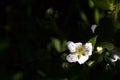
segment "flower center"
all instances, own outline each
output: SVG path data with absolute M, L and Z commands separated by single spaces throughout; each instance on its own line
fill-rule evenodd
M 85 49 L 82 47 L 78 47 L 77 49 L 76 47 L 76 52 L 78 52 L 78 53 L 83 51 Z
M 86 54 L 86 50 L 84 46 L 80 47 L 77 47 L 76 49 L 76 53 L 79 54 L 79 58 L 81 55 L 85 56 Z

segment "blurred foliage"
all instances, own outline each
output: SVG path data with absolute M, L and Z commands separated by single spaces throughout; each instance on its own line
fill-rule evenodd
M 120 47 L 119 34 L 115 33 L 119 32 L 120 26 L 119 12 L 120 8 L 120 0 L 15 0 L 1 0 L 0 3 L 1 15 L 0 31 L 0 80 L 106 80 L 113 80 L 117 77 L 119 80 L 120 66 L 120 62 L 118 61 L 114 63 L 110 62 L 109 58 L 110 56 L 109 50 L 113 49 L 115 46 Z M 88 41 L 92 42 L 94 47 L 93 55 L 90 58 L 85 64 L 81 65 L 74 63 L 69 63 L 65 60 L 65 56 L 69 53 L 67 49 L 66 42 L 68 41 L 81 42 L 85 43 Z M 98 53 L 96 49 L 97 46 L 102 46 L 103 50 L 101 54 Z M 95 33 L 92 33 L 91 26 L 92 24 L 96 24 L 97 28 L 95 29 Z

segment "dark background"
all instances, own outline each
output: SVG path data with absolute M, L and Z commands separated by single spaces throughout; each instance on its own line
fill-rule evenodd
M 104 64 L 96 66 L 92 69 L 87 72 L 87 68 L 85 65 L 81 65 L 77 64 L 73 67 L 72 67 L 65 69 L 61 66 L 64 61 L 61 57 L 61 55 L 63 54 L 59 53 L 65 50 L 57 51 L 56 48 L 55 49 L 51 40 L 56 39 L 62 43 L 64 41 L 72 41 L 77 42 L 79 41 L 84 43 L 88 41 L 89 39 L 95 35 L 99 35 L 98 44 L 102 41 L 110 41 L 111 43 L 114 33 L 114 24 L 110 16 L 105 17 L 107 16 L 106 11 L 108 10 L 103 10 L 98 8 L 99 12 L 104 14 L 104 17 L 100 19 L 100 27 L 98 27 L 98 31 L 95 32 L 97 33 L 92 33 L 91 29 L 90 28 L 92 24 L 96 24 L 96 22 L 94 18 L 94 12 L 96 8 L 91 8 L 88 3 L 88 0 L 1 0 L 0 3 L 0 80 L 76 80 L 80 79 L 85 80 L 89 80 L 93 79 L 102 80 L 105 75 L 114 75 L 112 74 L 105 74 L 107 73 L 104 69 Z M 80 13 L 81 13 L 84 12 L 83 14 L 87 17 L 86 21 L 82 18 Z M 98 75 L 94 77 L 94 76 L 97 72 Z M 94 70 L 95 67 L 96 70 Z M 101 71 L 98 70 L 101 69 Z M 91 73 L 91 75 L 88 74 Z M 67 62 L 66 65 L 68 64 Z

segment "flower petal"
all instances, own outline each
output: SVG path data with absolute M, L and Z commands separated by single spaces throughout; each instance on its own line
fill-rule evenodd
M 120 61 L 120 49 L 118 48 L 112 48 L 114 49 L 110 50 L 111 56 L 111 61 L 114 62 L 115 62 L 119 59 Z
M 85 46 L 86 50 L 88 53 L 88 55 L 92 55 L 92 52 L 93 48 L 91 43 L 86 43 Z
M 78 58 L 76 54 L 69 54 L 68 56 L 67 54 L 66 60 L 69 62 L 77 62 L 78 60 Z
M 116 62 L 119 58 L 120 60 L 120 57 L 117 55 L 113 55 L 113 58 L 109 59 L 113 62 Z
M 95 33 L 95 30 L 97 27 L 96 23 L 95 25 L 94 23 L 91 27 L 92 32 Z
M 82 54 L 78 60 L 78 63 L 81 64 L 85 63 L 89 58 L 89 56 L 82 56 Z
M 68 43 L 67 41 L 67 46 L 70 51 L 71 52 L 75 52 L 76 50 L 76 44 L 74 42 L 70 41 Z
M 75 42 L 76 48 L 78 47 L 82 47 L 82 43 L 80 42 L 76 43 Z

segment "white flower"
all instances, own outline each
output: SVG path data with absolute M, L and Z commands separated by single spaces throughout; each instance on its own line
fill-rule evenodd
M 67 55 L 66 60 L 69 62 L 79 62 L 77 63 L 82 64 L 88 60 L 90 55 L 92 55 L 92 52 L 93 48 L 91 43 L 87 43 L 84 45 L 83 46 L 81 42 L 75 43 L 71 41 L 69 41 L 68 43 L 67 41 L 67 46 L 69 50 L 71 53 L 72 54 Z
M 115 61 L 120 60 L 120 48 L 115 48 L 117 47 L 113 48 L 110 52 L 112 55 L 113 56 L 109 59 L 113 62 L 117 62 Z
M 97 25 L 95 24 L 94 23 L 91 27 L 92 32 L 94 33 L 96 28 L 97 28 Z

